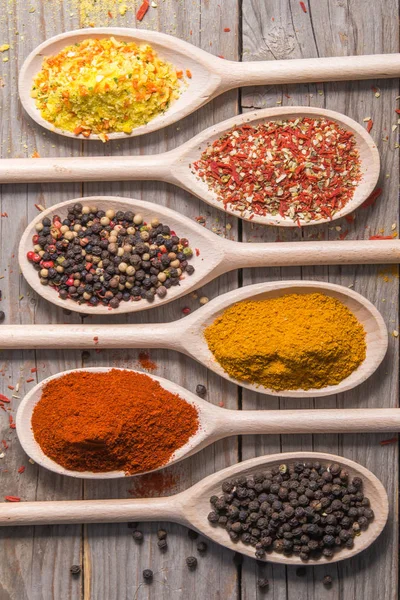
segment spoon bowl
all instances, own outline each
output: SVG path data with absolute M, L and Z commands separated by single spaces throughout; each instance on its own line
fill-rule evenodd
M 193 221 L 168 208 L 134 199 L 100 196 L 78 198 L 55 205 L 37 215 L 24 230 L 19 246 L 19 264 L 24 277 L 32 288 L 45 299 L 62 308 L 81 313 L 100 315 L 120 314 L 145 310 L 165 304 L 191 292 L 219 276 L 234 269 L 264 266 L 299 266 L 323 264 L 391 263 L 400 261 L 400 244 L 398 240 L 353 241 L 291 242 L 261 244 L 235 242 L 218 236 Z M 68 208 L 77 202 L 91 205 L 95 204 L 99 209 L 129 210 L 143 215 L 144 220 L 148 222 L 155 217 L 167 224 L 181 237 L 188 238 L 191 248 L 195 251 L 190 263 L 196 268 L 192 276 L 187 275 L 180 281 L 180 285 L 171 287 L 165 298 L 156 297 L 152 303 L 144 300 L 138 301 L 122 302 L 116 311 L 107 306 L 101 305 L 94 307 L 88 304 L 79 304 L 71 299 L 62 300 L 53 288 L 41 285 L 38 275 L 27 258 L 27 252 L 33 249 L 32 236 L 37 233 L 34 227 L 46 217 L 51 218 L 57 214 L 63 219 L 68 215 Z
M 377 432 L 392 432 L 400 430 L 400 409 L 359 409 L 303 410 L 239 411 L 216 407 L 182 387 L 166 379 L 150 374 L 145 375 L 160 383 L 163 388 L 177 395 L 196 408 L 199 421 L 198 431 L 191 437 L 185 445 L 175 451 L 168 462 L 154 471 L 170 466 L 188 457 L 220 439 L 233 435 L 255 434 L 344 433 Z M 120 478 L 128 476 L 122 471 L 96 472 L 88 471 L 84 472 L 67 469 L 46 456 L 35 439 L 31 425 L 33 411 L 40 400 L 44 386 L 50 381 L 64 376 L 69 373 L 87 372 L 94 373 L 103 373 L 115 370 L 110 367 L 91 367 L 62 372 L 47 378 L 36 385 L 24 398 L 19 406 L 16 418 L 16 429 L 19 440 L 25 452 L 38 464 L 58 474 L 85 479 L 95 479 L 99 480 Z M 145 471 L 134 475 L 143 475 Z M 124 371 L 128 369 L 117 369 Z
M 380 166 L 379 154 L 375 142 L 362 126 L 348 117 L 337 112 L 318 108 L 306 107 L 281 107 L 254 111 L 233 117 L 207 129 L 176 149 L 159 155 L 139 156 L 108 156 L 69 158 L 8 159 L 0 161 L 0 183 L 58 181 L 116 181 L 142 179 L 161 180 L 178 186 L 195 195 L 209 204 L 234 216 L 260 224 L 287 227 L 305 226 L 325 223 L 341 218 L 355 210 L 367 199 L 375 187 L 379 178 Z M 239 211 L 227 204 L 225 208 L 217 196 L 193 170 L 192 163 L 199 159 L 204 149 L 234 127 L 249 123 L 255 126 L 266 121 L 302 118 L 300 117 L 324 118 L 334 121 L 354 135 L 360 159 L 361 180 L 354 189 L 354 195 L 343 208 L 333 215 L 332 219 L 327 218 L 295 221 L 287 216 L 275 215 L 258 215 L 247 210 Z
M 42 118 L 30 94 L 34 77 L 40 71 L 44 57 L 56 54 L 66 46 L 81 42 L 88 38 L 108 38 L 112 36 L 119 40 L 141 44 L 148 43 L 154 48 L 162 59 L 166 60 L 185 73 L 188 68 L 193 76 L 182 87 L 180 97 L 172 103 L 165 113 L 156 117 L 147 124 L 133 130 L 129 137 L 151 132 L 171 124 L 188 115 L 224 91 L 237 87 L 249 85 L 331 81 L 354 79 L 398 77 L 400 70 L 400 54 L 275 61 L 248 62 L 243 63 L 229 61 L 213 56 L 189 43 L 169 35 L 149 30 L 112 27 L 79 29 L 52 37 L 38 46 L 29 54 L 22 67 L 19 78 L 19 93 L 22 104 L 29 115 L 38 123 L 47 129 L 69 137 L 75 137 L 73 133 L 56 128 Z M 116 139 L 128 137 L 125 133 L 112 133 L 109 138 Z M 98 139 L 97 135 L 91 139 Z
M 382 317 L 377 309 L 365 298 L 352 290 L 335 284 L 310 281 L 296 280 L 252 285 L 233 290 L 214 299 L 180 321 L 160 324 L 74 325 L 33 325 L 28 328 L 23 325 L 3 325 L 0 329 L 0 347 L 4 349 L 9 348 L 54 348 L 58 349 L 69 348 L 93 349 L 108 348 L 166 348 L 184 353 L 232 383 L 259 393 L 288 397 L 319 397 L 342 393 L 364 382 L 378 367 L 386 354 L 388 343 L 387 331 Z M 363 326 L 366 333 L 366 357 L 362 364 L 346 378 L 338 384 L 318 389 L 277 391 L 260 386 L 243 382 L 230 377 L 213 357 L 204 336 L 204 329 L 214 321 L 227 307 L 242 301 L 267 299 L 293 293 L 298 294 L 321 293 L 337 299 L 349 308 Z
M 363 479 L 363 493 L 370 499 L 375 518 L 370 523 L 368 529 L 355 538 L 353 549 L 342 548 L 330 559 L 308 560 L 306 565 L 322 565 L 351 558 L 371 545 L 383 530 L 388 518 L 388 499 L 385 489 L 377 477 L 363 466 L 346 458 L 318 452 L 296 452 L 257 457 L 229 467 L 207 477 L 185 491 L 174 495 L 165 497 L 116 500 L 87 500 L 5 503 L 0 514 L 0 525 L 7 526 L 22 525 L 125 522 L 136 521 L 172 521 L 194 529 L 215 542 L 229 549 L 255 559 L 255 549 L 240 542 L 233 542 L 226 531 L 209 523 L 206 517 L 212 508 L 209 501 L 210 497 L 215 494 L 221 495 L 221 486 L 223 482 L 242 475 L 246 476 L 282 463 L 289 464 L 300 461 L 318 461 L 325 465 L 339 462 L 349 473 L 350 477 L 359 476 Z M 265 561 L 291 565 L 304 564 L 299 557 L 294 556 L 288 557 L 273 551 L 266 555 Z

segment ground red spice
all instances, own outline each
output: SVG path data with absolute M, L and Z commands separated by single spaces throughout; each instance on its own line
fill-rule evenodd
M 133 486 L 128 491 L 129 494 L 134 497 L 151 497 L 173 492 L 177 486 L 178 480 L 178 476 L 170 470 L 165 470 L 159 472 L 151 473 L 134 478 Z
M 157 364 L 153 361 L 150 358 L 148 353 L 144 352 L 140 352 L 138 357 L 139 363 L 143 369 L 150 371 L 153 371 L 157 369 Z
M 184 445 L 197 430 L 199 425 L 197 410 L 190 404 L 178 396 L 167 391 L 157 382 L 145 374 L 125 370 L 112 370 L 105 373 L 73 372 L 51 381 L 44 387 L 41 398 L 34 410 L 32 418 L 32 429 L 36 440 L 46 455 L 59 464 L 70 470 L 100 472 L 119 470 L 131 474 L 149 471 L 165 465 L 177 449 Z

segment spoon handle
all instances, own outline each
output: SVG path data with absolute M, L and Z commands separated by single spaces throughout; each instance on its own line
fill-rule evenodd
M 15 158 L 0 161 L 0 183 L 6 183 L 72 181 L 119 181 L 142 180 L 156 180 L 163 181 L 168 180 L 175 152 L 167 152 L 162 154 L 143 156 L 113 156 L 50 158 L 27 159 Z
M 186 524 L 179 495 L 169 497 L 110 500 L 90 500 L 7 503 L 2 504 L 0 519 L 0 526 L 52 524 L 95 523 L 142 521 L 172 521 Z
M 229 270 L 239 268 L 269 266 L 288 266 L 365 264 L 400 263 L 400 242 L 396 239 L 388 240 L 360 240 L 338 241 L 291 242 L 273 243 L 241 243 L 224 240 L 225 252 L 224 266 Z
M 221 436 L 255 434 L 296 434 L 337 433 L 390 432 L 400 431 L 400 408 L 388 408 L 386 409 L 328 409 L 296 410 L 236 411 L 224 410 L 215 427 L 216 434 Z
M 181 350 L 179 327 L 174 322 L 165 324 L 150 324 L 82 325 L 69 324 L 55 325 L 34 325 L 27 327 L 23 325 L 5 325 L 0 328 L 0 349 L 11 349 L 15 348 L 26 349 L 48 348 L 57 349 L 71 348 L 82 349 L 123 348 L 165 348 Z
M 224 90 L 242 86 L 315 82 L 358 80 L 377 78 L 398 78 L 400 73 L 400 53 L 387 54 L 303 59 L 244 62 L 218 61 L 216 67 L 223 79 Z

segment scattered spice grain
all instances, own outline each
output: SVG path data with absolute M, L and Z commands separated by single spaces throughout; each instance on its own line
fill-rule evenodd
M 330 587 L 332 584 L 332 577 L 329 575 L 325 575 L 323 578 L 323 585 L 326 587 Z
M 81 572 L 81 566 L 79 565 L 72 565 L 70 568 L 70 573 L 74 576 L 76 576 L 80 574 Z
M 4 311 L 0 311 L 0 322 L 3 322 L 5 319 L 5 315 Z
M 4 496 L 5 501 L 12 502 L 20 502 L 21 500 L 21 498 L 17 496 L 7 495 L 8 496 Z
M 159 529 L 157 532 L 157 536 L 159 540 L 163 540 L 167 538 L 167 531 L 163 529 Z
M 148 0 L 144 0 L 138 10 L 136 14 L 136 18 L 138 21 L 142 21 L 149 8 L 149 2 Z
M 203 179 L 221 202 L 244 215 L 278 216 L 290 219 L 300 224 L 315 220 L 330 219 L 350 201 L 361 178 L 360 159 L 354 135 L 340 127 L 336 122 L 320 117 L 313 118 L 303 117 L 297 119 L 269 121 L 255 126 L 247 124 L 233 128 L 206 148 L 200 159 L 192 164 L 193 172 Z
M 168 547 L 168 544 L 166 539 L 159 539 L 157 543 L 159 549 L 163 551 L 166 551 Z
M 197 551 L 201 554 L 205 554 L 207 551 L 208 550 L 208 546 L 206 542 L 202 541 L 197 544 Z

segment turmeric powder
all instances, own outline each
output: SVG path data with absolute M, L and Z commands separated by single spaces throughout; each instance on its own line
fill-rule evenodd
M 319 388 L 337 384 L 350 375 L 366 358 L 365 330 L 351 311 L 337 299 L 318 293 L 305 294 L 290 294 L 265 300 L 240 302 L 230 307 L 211 324 L 204 332 L 208 345 L 216 360 L 230 376 L 240 381 L 261 385 L 274 391 Z

